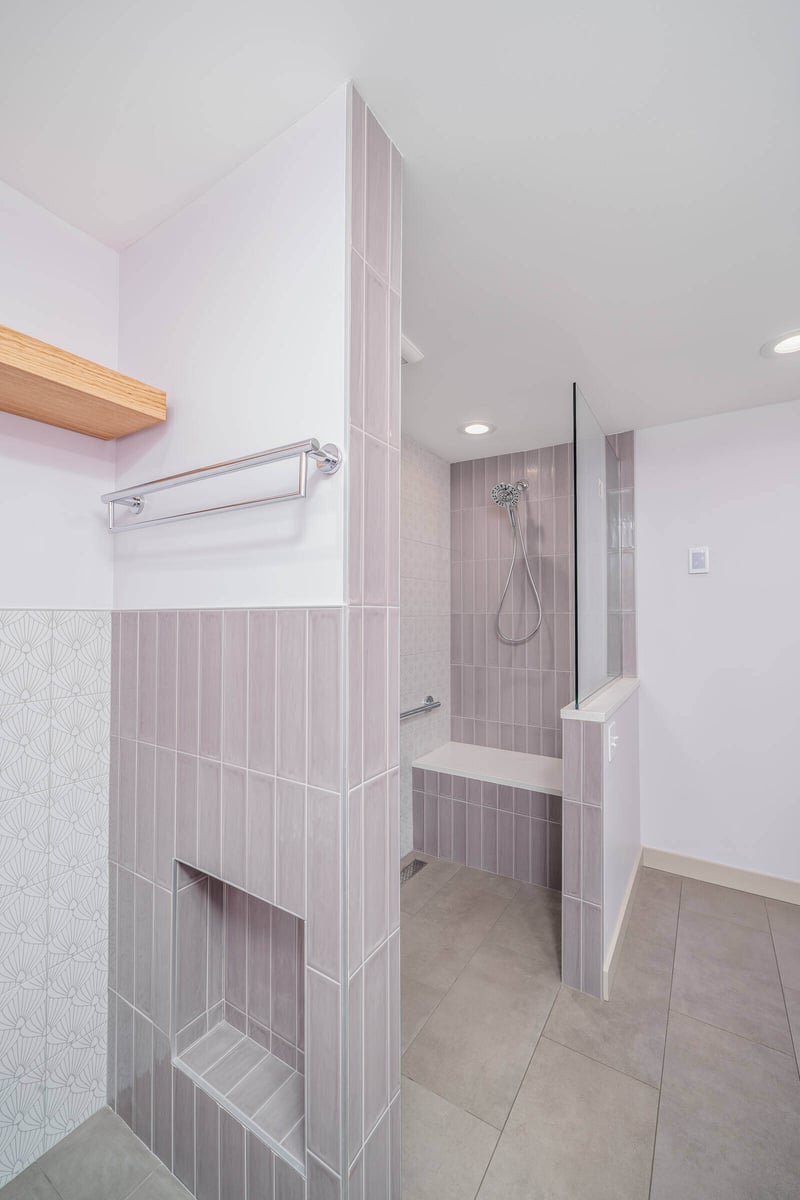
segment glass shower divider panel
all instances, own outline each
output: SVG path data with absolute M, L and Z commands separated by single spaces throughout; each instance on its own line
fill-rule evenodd
M 573 405 L 575 473 L 575 579 L 576 707 L 622 673 L 622 630 L 620 588 L 621 570 L 620 519 L 620 470 L 616 452 L 578 386 L 573 384 Z

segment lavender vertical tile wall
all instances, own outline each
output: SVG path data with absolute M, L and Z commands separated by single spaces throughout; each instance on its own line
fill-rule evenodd
M 347 1164 L 319 1157 L 342 1178 L 351 1176 L 356 1163 L 368 1160 L 377 1176 L 389 1180 L 398 1134 L 388 1115 L 399 1090 L 398 981 L 389 967 L 399 924 L 399 761 L 400 321 L 401 157 L 356 92 L 352 92 L 350 432 L 349 436 L 350 482 L 348 502 L 348 857 L 347 868 L 349 905 L 347 979 L 350 1024 Z M 399 1189 L 394 1185 L 391 1200 L 399 1200 Z
M 109 1056 L 108 1101 L 196 1195 L 215 1188 L 225 1172 L 240 1176 L 228 1153 L 212 1160 L 198 1151 L 209 1121 L 226 1131 L 225 1145 L 245 1147 L 245 1178 L 252 1181 L 252 1197 L 261 1200 L 278 1177 L 301 1198 L 307 1191 L 303 1176 L 256 1139 L 172 1061 L 170 1038 L 178 1053 L 222 1018 L 303 1074 L 306 1070 L 306 1034 L 314 1031 L 315 1014 L 307 1015 L 305 997 L 321 980 L 333 1002 L 335 1033 L 341 1004 L 340 907 L 343 725 L 341 712 L 344 612 L 340 609 L 292 609 L 203 613 L 115 614 L 112 623 L 112 835 L 110 849 L 115 918 L 109 934 L 113 1052 Z M 316 1128 L 316 1109 L 309 1104 L 308 1146 L 331 1145 L 328 1127 Z M 158 666 L 155 674 L 138 661 L 140 624 L 148 630 L 143 646 Z M 288 695 L 303 723 L 288 722 L 277 699 Z M 172 1098 L 170 1137 L 156 1122 Z M 173 895 L 173 859 L 184 863 Z M 180 985 L 173 995 L 172 956 Z M 141 1102 L 147 1088 L 153 1090 L 150 1106 Z M 292 1152 L 303 1158 L 302 1135 Z M 136 739 L 143 730 L 155 743 Z
M 450 465 L 404 435 L 402 445 L 400 571 L 401 575 L 400 710 L 416 707 L 429 693 L 442 703 L 440 708 L 402 721 L 400 731 L 400 852 L 403 856 L 413 847 L 411 763 L 418 757 L 450 740 L 450 644 L 451 622 L 450 578 Z
M 0 1091 L 2 1099 L 0 1150 L 0 1188 L 105 1102 L 106 1076 L 108 875 L 107 862 L 109 827 L 108 788 L 111 617 L 107 612 L 0 610 L 0 905 L 3 915 L 0 944 L 0 1022 L 11 1034 L 0 1048 Z
M 414 850 L 513 878 L 525 883 L 561 890 L 562 870 L 562 797 L 515 788 L 413 768 L 414 822 Z
M 451 464 L 452 646 L 452 740 L 553 756 L 561 756 L 560 710 L 574 694 L 573 580 L 574 576 L 572 447 L 567 443 L 522 453 Z M 490 501 L 490 490 L 498 481 L 513 482 L 524 478 L 529 484 L 518 508 L 531 566 L 542 602 L 543 616 L 540 632 L 527 644 L 513 647 L 501 643 L 495 632 L 495 613 L 511 562 L 512 544 L 508 514 Z M 519 636 L 536 623 L 537 607 L 519 557 L 503 609 L 500 626 L 508 635 Z
M 604 727 L 602 723 L 576 718 L 564 719 L 562 830 L 563 834 L 562 979 L 567 985 L 598 997 L 602 997 L 604 952 L 603 943 L 603 740 Z

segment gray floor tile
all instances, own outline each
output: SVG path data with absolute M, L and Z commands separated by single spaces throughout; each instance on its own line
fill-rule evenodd
M 647 1198 L 658 1098 L 657 1090 L 544 1038 L 538 1046 L 479 1193 L 479 1200 L 643 1200 Z
M 606 1002 L 565 987 L 561 989 L 545 1029 L 545 1036 L 655 1087 L 660 1084 L 668 1015 L 673 953 L 668 946 L 628 936 L 623 946 L 610 1000 Z
M 495 874 L 471 867 L 459 866 L 457 871 L 449 882 L 451 890 L 463 889 L 468 891 L 486 893 L 510 899 L 517 895 L 523 885 L 518 881 L 505 876 Z
M 793 1052 L 782 992 L 769 933 L 684 910 L 681 914 L 676 951 L 671 1003 L 673 1010 L 787 1053 Z
M 681 903 L 682 909 L 698 912 L 704 915 L 725 919 L 751 928 L 767 931 L 769 927 L 765 900 L 760 896 L 717 885 L 691 879 L 686 879 L 683 884 Z
M 420 1031 L 445 993 L 417 980 L 403 976 L 401 982 L 402 1024 L 401 1051 L 405 1051 Z
M 680 877 L 643 867 L 627 928 L 631 935 L 673 946 L 676 938 L 682 881 Z
M 558 990 L 558 982 L 540 977 L 533 962 L 504 947 L 485 945 L 477 952 L 409 1048 L 403 1059 L 404 1074 L 498 1129 L 503 1125 Z
M 57 1193 L 38 1165 L 34 1164 L 21 1173 L 13 1180 L 0 1189 L 0 1197 L 4 1200 L 60 1200 Z
M 474 894 L 463 890 L 455 896 L 444 896 L 444 889 L 434 897 L 419 914 L 404 916 L 401 928 L 401 956 L 403 973 L 408 977 L 440 990 L 449 989 L 510 901 L 488 893 Z
M 540 971 L 549 978 L 560 979 L 561 903 L 560 894 L 541 888 L 522 888 L 505 910 L 487 935 L 486 943 L 502 945 L 532 960 Z
M 130 1196 L 128 1200 L 190 1200 L 191 1194 L 171 1173 L 161 1166 L 143 1181 Z
M 402 1095 L 403 1117 L 402 1187 L 403 1200 L 473 1200 L 499 1136 L 498 1131 L 412 1081 L 404 1078 Z
M 402 913 L 417 913 L 447 881 L 459 871 L 459 865 L 440 859 L 434 859 L 421 854 L 413 854 L 411 858 L 419 858 L 427 862 L 427 866 L 400 887 L 400 904 Z
M 669 1023 L 653 1177 L 651 1200 L 797 1200 L 800 1177 L 800 1083 L 794 1058 L 673 1012 Z
M 791 904 L 769 899 L 767 906 L 780 973 L 784 987 L 800 991 L 800 905 Z
M 123 1200 L 157 1167 L 157 1161 L 131 1132 L 122 1120 L 108 1109 L 103 1109 L 81 1125 L 39 1160 L 39 1165 L 55 1188 L 62 1200 Z

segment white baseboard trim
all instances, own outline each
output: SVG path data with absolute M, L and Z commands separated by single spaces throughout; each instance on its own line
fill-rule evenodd
M 630 917 L 643 863 L 643 850 L 640 849 L 639 854 L 628 881 L 619 915 L 605 958 L 603 970 L 602 987 L 603 999 L 608 1001 L 619 961 L 620 953 Z
M 786 902 L 800 904 L 800 881 L 762 873 L 672 852 L 645 847 L 643 851 L 643 865 L 668 872 Z

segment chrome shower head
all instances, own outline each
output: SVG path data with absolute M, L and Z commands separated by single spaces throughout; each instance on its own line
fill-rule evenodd
M 528 485 L 526 481 L 519 481 L 515 484 L 499 483 L 492 488 L 490 493 L 492 501 L 497 505 L 505 508 L 509 510 L 516 508 L 519 502 L 521 490 L 527 489 Z

